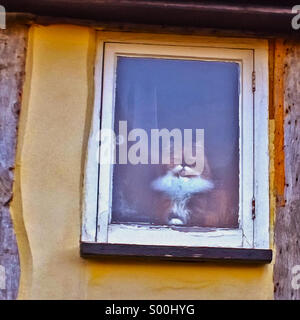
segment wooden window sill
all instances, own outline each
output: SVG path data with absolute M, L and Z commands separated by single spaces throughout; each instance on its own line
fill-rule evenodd
M 198 262 L 205 261 L 234 262 L 252 263 L 261 264 L 269 264 L 272 260 L 272 249 L 225 248 L 203 247 L 186 247 L 149 245 L 115 244 L 91 243 L 81 242 L 80 247 L 80 251 L 81 257 L 85 258 L 94 257 L 92 258 L 103 257 L 131 257 L 150 258 L 163 260 L 192 261 Z

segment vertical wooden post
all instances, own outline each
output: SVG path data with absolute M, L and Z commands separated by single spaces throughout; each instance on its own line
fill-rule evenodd
M 274 52 L 274 70 L 273 87 L 274 85 L 273 94 L 274 113 L 275 125 L 275 144 L 274 148 L 275 168 L 275 189 L 277 206 L 284 206 L 285 201 L 284 197 L 285 179 L 284 149 L 284 64 L 285 48 L 283 40 L 280 39 L 275 41 Z
M 0 264 L 2 272 L 2 280 L 5 281 L 0 289 L 0 300 L 5 299 L 15 299 L 18 293 L 19 279 L 20 272 L 18 250 L 14 231 L 10 214 L 9 205 L 13 195 L 12 190 L 13 181 L 14 177 L 13 172 L 15 163 L 16 143 L 23 81 L 24 77 L 25 63 L 27 40 L 27 27 L 23 26 L 13 26 L 8 25 L 6 30 L 0 30 Z
M 274 283 L 275 299 L 300 299 L 299 277 L 300 255 L 300 185 L 299 179 L 300 175 L 300 83 L 299 77 L 300 63 L 300 41 L 291 41 L 284 43 L 280 41 L 276 42 L 275 56 L 275 73 L 274 98 L 276 99 L 275 106 L 276 139 L 275 154 L 275 171 L 277 200 L 275 231 L 275 237 L 276 257 L 274 271 Z

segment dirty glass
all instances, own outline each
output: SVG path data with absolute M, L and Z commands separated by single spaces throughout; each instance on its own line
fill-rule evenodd
M 175 226 L 238 228 L 239 198 L 239 64 L 231 62 L 134 57 L 117 57 L 114 128 L 117 138 L 117 155 L 113 173 L 112 208 L 112 223 L 126 223 Z M 151 164 L 151 129 L 166 129 L 171 130 L 176 128 L 180 130 L 191 129 L 195 140 L 195 129 L 203 129 L 204 137 L 204 169 L 200 172 L 192 175 L 186 174 L 194 168 L 187 164 L 187 158 L 180 163 L 173 161 L 175 152 L 171 152 L 170 164 Z M 119 148 L 128 137 L 119 131 L 120 121 L 126 121 L 128 135 L 132 129 L 142 129 L 148 134 L 148 164 L 118 163 Z M 135 141 L 127 141 L 127 151 L 136 144 L 139 139 Z M 171 147 L 175 147 L 171 139 Z M 194 140 L 192 146 L 196 145 Z

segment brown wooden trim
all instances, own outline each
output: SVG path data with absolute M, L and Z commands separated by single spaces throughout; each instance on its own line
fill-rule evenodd
M 93 28 L 102 32 L 130 32 L 141 33 L 164 34 L 189 35 L 197 36 L 230 37 L 268 39 L 273 40 L 279 38 L 283 38 L 293 40 L 297 40 L 299 36 L 298 33 L 294 33 L 288 34 L 284 32 L 273 32 L 270 30 L 256 30 L 234 29 L 211 28 L 192 26 L 182 26 L 160 25 L 123 22 L 108 21 L 106 22 L 98 20 L 70 18 L 66 17 L 41 16 L 29 13 L 13 12 L 8 12 L 6 15 L 6 22 L 9 26 L 16 24 L 32 26 L 36 24 L 46 26 L 57 24 L 64 24 L 75 25 Z
M 269 120 L 274 120 L 275 116 L 274 96 L 274 68 L 275 44 L 276 40 L 274 39 L 269 39 L 269 85 Z
M 280 192 L 284 193 L 284 207 L 280 206 L 277 202 L 275 228 L 274 233 L 275 237 L 276 257 L 274 265 L 274 298 L 278 300 L 300 300 L 300 290 L 295 285 L 297 282 L 299 273 L 292 268 L 300 264 L 300 179 L 299 153 L 300 147 L 300 128 L 299 124 L 300 106 L 299 76 L 300 64 L 300 39 L 297 41 L 291 41 L 279 42 L 277 48 L 277 55 L 280 60 L 283 91 L 280 94 L 280 100 L 283 107 L 280 110 L 284 117 L 280 119 L 279 127 L 282 132 L 281 141 L 283 150 L 281 156 L 282 166 L 275 170 L 281 170 L 285 167 L 280 180 Z
M 266 264 L 272 262 L 272 250 L 268 249 L 252 249 L 230 248 L 193 247 L 160 246 L 150 245 L 138 245 L 116 244 L 110 244 L 90 243 L 82 242 L 80 245 L 80 253 L 83 258 L 98 257 L 143 257 L 167 260 L 198 261 L 242 262 L 249 263 L 259 263 Z
M 274 89 L 273 93 L 274 95 L 273 99 L 274 107 L 275 131 L 274 150 L 275 182 L 275 186 L 276 200 L 278 206 L 285 206 L 285 199 L 284 195 L 285 189 L 285 166 L 284 143 L 284 76 L 284 65 L 285 49 L 284 40 L 279 39 L 275 41 L 274 62 Z
M 191 27 L 228 29 L 239 30 L 250 30 L 258 32 L 266 31 L 279 32 L 283 32 L 289 34 L 297 34 L 297 31 L 293 30 L 291 26 L 291 20 L 294 15 L 291 10 L 294 3 L 285 2 L 284 5 L 277 3 L 259 2 L 239 1 L 238 4 L 231 1 L 214 2 L 210 3 L 206 1 L 142 0 L 87 0 L 83 1 L 73 0 L 3 0 L 1 4 L 5 6 L 7 12 L 23 12 L 35 14 L 41 16 L 61 17 L 77 19 L 101 21 L 106 22 L 110 21 L 143 24 L 178 26 Z

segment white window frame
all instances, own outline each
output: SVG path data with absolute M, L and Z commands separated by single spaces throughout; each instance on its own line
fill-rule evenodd
M 193 37 L 133 34 L 121 33 L 103 33 L 99 32 L 98 39 L 95 74 L 95 92 L 93 117 L 87 153 L 84 184 L 83 203 L 83 215 L 81 241 L 93 243 L 155 245 L 203 247 L 250 248 L 269 248 L 269 172 L 268 139 L 268 44 L 266 40 L 246 39 L 227 39 L 207 37 Z M 190 228 L 191 232 L 183 232 L 174 227 L 157 227 L 134 224 L 110 224 L 111 215 L 112 171 L 112 165 L 99 164 L 100 151 L 99 142 L 100 128 L 113 128 L 116 64 L 117 56 L 152 57 L 174 59 L 191 59 L 215 61 L 227 61 L 236 62 L 240 64 L 240 169 L 240 198 L 239 229 L 205 228 Z M 253 74 L 256 76 L 255 93 L 253 89 Z M 253 216 L 253 197 L 255 201 L 255 220 Z

